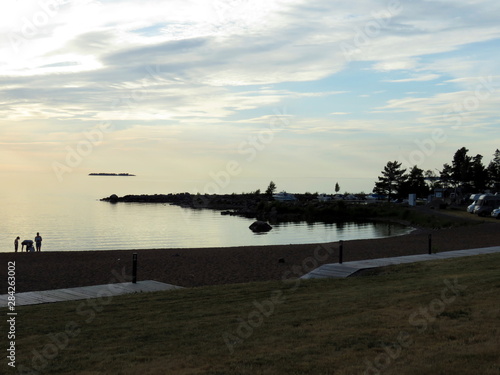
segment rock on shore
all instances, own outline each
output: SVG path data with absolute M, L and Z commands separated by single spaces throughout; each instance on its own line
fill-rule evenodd
M 258 232 L 256 233 L 265 232 L 269 232 L 272 228 L 272 226 L 268 223 L 264 221 L 255 221 L 248 227 L 254 232 Z

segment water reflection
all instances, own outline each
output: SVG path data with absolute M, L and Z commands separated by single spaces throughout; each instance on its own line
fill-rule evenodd
M 350 222 L 324 223 L 297 222 L 273 224 L 271 232 L 255 234 L 248 227 L 255 220 L 236 216 L 222 215 L 218 211 L 186 208 L 160 204 L 127 203 L 111 204 L 107 202 L 69 199 L 63 203 L 59 197 L 57 202 L 45 202 L 42 216 L 31 216 L 29 220 L 21 220 L 25 213 L 13 205 L 9 211 L 9 219 L 0 223 L 0 230 L 5 234 L 2 240 L 2 251 L 12 251 L 10 244 L 17 235 L 24 239 L 39 231 L 44 239 L 44 250 L 49 251 L 135 249 L 164 248 L 217 247 L 313 243 L 331 242 L 343 240 L 374 238 L 384 237 L 408 233 L 410 229 L 401 225 L 381 223 L 356 223 Z M 31 209 L 38 210 L 35 205 Z
M 327 242 L 333 242 L 341 240 L 348 240 L 386 237 L 405 234 L 409 233 L 412 229 L 399 224 L 375 222 L 349 222 L 327 223 L 293 222 L 295 223 L 283 223 L 274 225 L 272 231 L 268 232 L 268 236 L 274 236 L 277 240 L 278 238 L 287 239 L 294 239 L 298 243 Z

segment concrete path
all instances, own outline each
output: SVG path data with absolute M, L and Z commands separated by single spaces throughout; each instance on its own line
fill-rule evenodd
M 348 277 L 361 270 L 381 267 L 385 266 L 433 260 L 445 259 L 485 254 L 500 253 L 500 246 L 495 247 L 491 247 L 475 249 L 452 251 L 445 252 L 434 254 L 424 254 L 396 257 L 374 259 L 368 260 L 347 262 L 331 264 L 326 264 L 321 266 L 307 274 L 303 275 L 301 279 L 328 278 L 343 278 Z
M 172 285 L 151 280 L 139 281 L 135 284 L 131 282 L 82 287 L 29 292 L 19 293 L 15 293 L 15 305 L 18 306 L 38 304 L 56 302 L 78 300 L 93 298 L 107 297 L 126 294 L 152 292 L 179 289 L 183 288 L 181 287 Z M 8 307 L 8 294 L 0 295 L 0 307 Z

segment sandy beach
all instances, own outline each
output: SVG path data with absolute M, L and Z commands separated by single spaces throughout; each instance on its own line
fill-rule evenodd
M 44 252 L 36 253 L 0 253 L 1 262 L 4 266 L 0 268 L 0 279 L 7 280 L 7 262 L 16 261 L 16 292 L 21 292 L 112 283 L 131 280 L 133 252 L 138 254 L 137 280 L 154 280 L 186 287 L 273 280 L 296 277 L 306 273 L 321 264 L 338 262 L 338 242 L 322 244 L 288 245 L 217 248 L 94 251 Z M 432 234 L 432 248 L 439 252 L 500 245 L 500 222 L 487 222 L 478 224 L 438 230 L 418 229 L 407 235 L 390 238 L 344 241 L 344 262 L 348 261 L 425 253 L 428 251 L 428 235 Z M 2 283 L 2 294 L 6 293 L 6 283 Z

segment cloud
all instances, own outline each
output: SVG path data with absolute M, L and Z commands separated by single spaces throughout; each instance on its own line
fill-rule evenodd
M 417 119 L 418 123 L 431 127 L 451 129 L 451 131 L 462 130 L 473 127 L 481 127 L 488 128 L 496 125 L 497 111 L 497 104 L 500 97 L 500 81 L 492 77 L 487 78 L 470 77 L 465 79 L 460 80 L 460 82 L 468 82 L 469 85 L 474 82 L 470 89 L 436 94 L 428 97 L 408 97 L 389 100 L 386 105 L 375 110 L 374 113 L 404 113 L 413 112 L 417 114 Z
M 414 77 L 402 79 L 397 79 L 387 80 L 387 82 L 399 83 L 406 82 L 418 82 L 435 80 L 441 77 L 437 74 L 426 74 L 424 75 L 414 76 Z
M 112 122 L 114 136 L 109 137 L 105 154 L 112 160 L 119 160 L 112 150 L 133 150 L 138 153 L 161 152 L 161 146 L 168 144 L 172 155 L 216 155 L 211 161 L 233 156 L 239 142 L 269 126 L 276 116 L 275 111 L 287 107 L 286 113 L 280 116 L 290 123 L 275 141 L 273 155 L 292 149 L 299 141 L 303 148 L 293 159 L 312 158 L 316 161 L 328 153 L 328 146 L 334 144 L 340 160 L 343 156 L 360 162 L 379 164 L 378 158 L 394 157 L 403 137 L 424 134 L 434 127 L 459 128 L 465 135 L 480 130 L 492 135 L 498 116 L 498 89 L 490 90 L 486 84 L 476 93 L 481 78 L 498 80 L 499 3 L 494 0 L 413 2 L 270 0 L 236 0 L 230 1 L 174 0 L 166 2 L 121 0 L 101 1 L 62 1 L 57 8 L 46 10 L 37 1 L 13 2 L 0 13 L 0 30 L 5 37 L 0 40 L 0 132 L 17 152 L 29 152 L 26 142 L 41 152 L 39 141 L 50 147 L 74 143 L 83 132 L 102 120 Z M 381 155 L 371 162 L 366 155 L 355 157 L 359 145 Z M 19 129 L 14 138 L 6 136 L 14 128 Z

